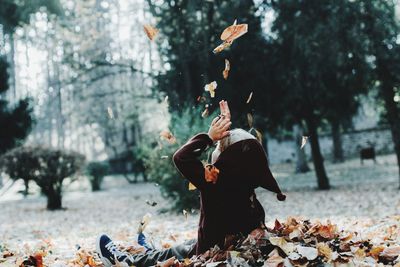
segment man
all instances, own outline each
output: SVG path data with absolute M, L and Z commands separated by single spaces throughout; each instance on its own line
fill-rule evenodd
M 158 251 L 149 250 L 150 254 L 144 254 L 129 256 L 119 251 L 108 237 L 104 236 L 99 239 L 98 251 L 103 260 L 112 263 L 113 257 L 137 266 L 150 266 L 137 261 L 145 257 L 148 263 L 155 263 L 160 260 L 167 260 L 169 255 L 179 258 L 183 258 L 201 254 L 216 245 L 223 248 L 226 240 L 235 235 L 245 236 L 255 229 L 263 227 L 265 218 L 264 209 L 256 198 L 254 188 L 262 187 L 278 194 L 278 199 L 282 202 L 285 198 L 270 171 L 265 153 L 261 145 L 254 136 L 241 129 L 229 130 L 231 125 L 229 108 L 226 101 L 220 101 L 221 115 L 213 120 L 209 129 L 208 133 L 201 133 L 194 136 L 174 154 L 173 159 L 175 165 L 182 175 L 192 183 L 200 192 L 201 209 L 197 242 L 192 242 L 174 248 L 170 250 Z M 212 154 L 211 164 L 204 166 L 199 158 L 205 151 L 216 143 L 217 147 Z

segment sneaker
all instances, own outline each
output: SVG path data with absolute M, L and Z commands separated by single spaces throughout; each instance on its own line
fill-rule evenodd
M 105 267 L 110 267 L 116 265 L 116 261 L 118 263 L 126 263 L 123 265 L 131 266 L 133 261 L 132 257 L 126 253 L 118 249 L 114 242 L 106 235 L 102 235 L 98 237 L 96 244 L 96 250 L 99 255 L 101 260 L 103 263 Z

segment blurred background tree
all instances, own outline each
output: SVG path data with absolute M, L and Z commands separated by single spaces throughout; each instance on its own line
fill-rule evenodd
M 400 48 L 399 37 L 400 27 L 399 22 L 396 16 L 396 5 L 397 1 L 365 1 L 364 4 L 365 30 L 368 35 L 370 57 L 374 71 L 374 84 L 378 92 L 379 97 L 382 99 L 384 107 L 384 117 L 390 126 L 392 137 L 394 150 L 396 154 L 399 170 L 399 189 L 400 187 L 400 105 L 398 99 L 400 92 L 399 88 L 400 84 Z
M 73 176 L 83 167 L 85 158 L 84 156 L 78 153 L 59 150 L 49 148 L 24 146 L 15 148 L 1 157 L 1 166 L 4 172 L 8 174 L 13 180 L 22 179 L 26 181 L 32 180 L 40 187 L 42 192 L 47 198 L 47 210 L 53 210 L 62 209 L 62 203 L 63 183 L 66 178 L 74 178 Z
M 0 155 L 4 153 L 8 150 L 14 147 L 22 142 L 29 133 L 32 127 L 33 122 L 32 111 L 32 107 L 30 103 L 29 99 L 24 99 L 19 101 L 15 106 L 9 105 L 8 101 L 0 98 L 0 124 L 3 130 L 0 133 Z M 8 64 L 4 56 L 0 56 L 0 94 L 3 93 L 3 94 L 9 89 L 8 78 Z
M 142 144 L 144 150 L 147 151 L 144 162 L 146 167 L 146 172 L 149 177 L 160 186 L 161 191 L 164 196 L 172 201 L 173 208 L 180 212 L 184 209 L 188 210 L 199 207 L 199 195 L 197 190 L 189 190 L 189 182 L 181 176 L 175 167 L 172 161 L 172 157 L 176 150 L 181 146 L 195 134 L 208 131 L 209 124 L 211 123 L 211 118 L 203 119 L 200 115 L 201 113 L 199 109 L 194 109 L 190 107 L 186 107 L 180 112 L 175 111 L 171 113 L 171 117 L 170 128 L 177 141 L 176 143 L 170 144 L 166 141 L 160 142 L 157 136 L 155 136 L 152 143 Z M 202 160 L 207 161 L 209 155 L 204 155 Z M 209 150 L 208 154 L 212 153 Z
M 345 120 L 354 115 L 357 110 L 358 104 L 356 96 L 367 90 L 368 74 L 368 66 L 365 60 L 366 52 L 363 48 L 365 37 L 361 28 L 362 22 L 361 10 L 359 2 L 344 1 L 330 1 L 326 2 L 314 1 L 272 1 L 271 6 L 277 14 L 272 26 L 272 32 L 278 37 L 272 43 L 274 54 L 273 68 L 277 69 L 273 78 L 277 80 L 274 89 L 284 93 L 279 99 L 283 108 L 280 118 L 276 117 L 285 127 L 285 123 L 300 125 L 304 121 L 311 146 L 312 156 L 319 189 L 329 189 L 330 185 L 325 169 L 319 143 L 318 130 L 324 119 L 331 123 L 334 154 L 335 160 L 343 161 L 340 142 L 340 126 Z

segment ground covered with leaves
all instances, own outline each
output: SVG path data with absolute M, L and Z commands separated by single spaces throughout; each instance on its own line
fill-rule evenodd
M 398 179 L 395 159 L 393 155 L 378 157 L 378 164 L 367 162 L 363 167 L 356 159 L 340 164 L 326 164 L 333 188 L 328 191 L 315 191 L 315 178 L 313 173 L 294 175 L 292 167 L 288 165 L 271 166 L 271 168 L 287 195 L 286 202 L 278 202 L 273 194 L 266 191 L 257 190 L 258 197 L 266 210 L 268 230 L 254 233 L 250 236 L 227 243 L 227 248 L 213 248 L 204 255 L 186 261 L 185 265 L 198 266 L 204 265 L 211 266 L 235 265 L 248 266 L 316 266 L 346 264 L 352 266 L 398 265 L 400 245 L 400 202 L 398 187 Z M 161 197 L 157 186 L 153 184 L 128 185 L 122 180 L 107 178 L 105 185 L 105 191 L 96 193 L 75 191 L 66 193 L 64 204 L 66 210 L 51 212 L 45 210 L 45 199 L 37 196 L 19 200 L 0 200 L 0 266 L 17 266 L 23 263 L 42 262 L 46 266 L 95 266 L 98 262 L 94 251 L 96 237 L 102 233 L 106 233 L 123 246 L 135 245 L 137 228 L 139 222 L 145 213 L 152 213 L 152 219 L 145 232 L 153 244 L 158 248 L 168 247 L 195 237 L 198 218 L 196 211 L 188 211 L 179 213 L 161 212 L 169 208 L 168 202 Z

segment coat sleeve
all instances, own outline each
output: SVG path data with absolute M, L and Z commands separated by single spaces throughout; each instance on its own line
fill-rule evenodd
M 182 175 L 200 190 L 204 190 L 204 189 L 208 184 L 205 179 L 205 172 L 204 167 L 202 163 L 199 158 L 206 149 L 214 143 L 212 141 L 206 133 L 202 133 L 193 137 L 185 144 L 179 149 L 175 153 L 173 157 L 173 161 L 176 167 Z

